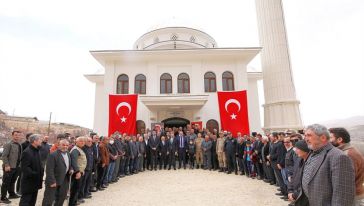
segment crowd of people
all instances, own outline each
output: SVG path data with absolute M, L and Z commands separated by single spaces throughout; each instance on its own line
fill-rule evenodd
M 275 132 L 265 135 L 253 132 L 250 136 L 239 133 L 235 136 L 228 131 L 209 130 L 188 127 L 160 128 L 146 131 L 136 135 L 121 134 L 117 132 L 109 137 L 91 133 L 90 136 L 72 137 L 67 133 L 57 135 L 57 141 L 51 147 L 48 143 L 48 137 L 35 134 L 27 134 L 25 142 L 20 145 L 21 131 L 12 131 L 12 140 L 4 146 L 4 151 L 2 157 L 4 174 L 1 189 L 1 202 L 9 204 L 13 198 L 20 198 L 20 205 L 35 205 L 37 198 L 38 191 L 43 185 L 43 177 L 45 172 L 45 187 L 42 205 L 47 206 L 55 205 L 62 206 L 69 193 L 68 205 L 72 206 L 84 203 L 86 198 L 92 198 L 92 193 L 105 190 L 111 184 L 118 182 L 120 178 L 148 170 L 204 169 L 229 174 L 242 175 L 277 186 L 277 195 L 286 200 L 289 205 L 309 205 L 313 206 L 332 205 L 342 206 L 357 205 L 364 205 L 364 157 L 350 143 L 350 134 L 343 128 L 334 128 L 328 129 L 321 125 L 316 124 L 306 127 L 304 135 L 293 132 Z

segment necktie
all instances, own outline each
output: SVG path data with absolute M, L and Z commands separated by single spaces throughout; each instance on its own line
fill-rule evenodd
M 181 144 L 181 148 L 183 148 L 183 137 L 181 135 L 180 140 Z

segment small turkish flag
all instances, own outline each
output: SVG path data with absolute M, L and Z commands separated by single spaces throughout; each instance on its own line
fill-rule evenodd
M 137 105 L 137 101 L 138 95 L 133 94 L 131 95 L 109 95 L 109 136 L 117 131 L 121 133 L 126 133 L 130 135 L 136 135 L 136 123 Z
M 247 93 L 245 89 L 244 91 L 224 92 L 218 92 L 218 97 L 220 116 L 221 123 L 221 127 L 223 130 L 230 131 L 235 138 L 240 131 L 243 135 L 250 135 L 249 128 L 248 108 L 247 101 Z

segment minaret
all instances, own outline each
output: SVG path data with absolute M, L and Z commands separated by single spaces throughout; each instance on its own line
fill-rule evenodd
M 282 0 L 256 0 L 256 4 L 258 27 L 260 39 L 260 43 L 263 48 L 261 54 L 265 100 L 264 109 L 264 130 L 269 131 L 282 131 L 286 129 L 302 129 L 302 124 L 299 107 L 299 102 L 296 98 L 296 94 L 292 75 L 290 59 L 282 4 Z

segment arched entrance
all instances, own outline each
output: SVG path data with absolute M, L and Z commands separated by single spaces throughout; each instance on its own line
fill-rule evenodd
M 137 134 L 143 134 L 145 131 L 146 125 L 145 127 L 145 122 L 142 120 L 137 120 L 136 123 Z
M 164 127 L 178 127 L 176 128 L 181 127 L 186 127 L 188 123 L 189 125 L 190 123 L 190 121 L 186 119 L 178 117 L 172 117 L 174 118 L 169 118 L 162 121 L 164 123 Z
M 213 119 L 209 119 L 211 120 L 208 120 L 206 124 L 206 128 L 211 132 L 213 132 L 213 129 L 216 129 L 219 133 L 219 126 L 217 121 Z

